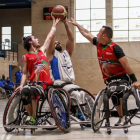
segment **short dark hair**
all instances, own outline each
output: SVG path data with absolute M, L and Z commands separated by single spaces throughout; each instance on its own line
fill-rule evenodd
M 23 45 L 25 49 L 29 52 L 29 50 L 31 46 L 29 42 L 30 41 L 32 41 L 32 35 L 28 36 L 23 37 Z
M 107 26 L 102 26 L 103 29 L 104 27 L 104 34 L 105 32 L 107 36 L 110 40 L 113 36 L 113 31 L 111 27 Z

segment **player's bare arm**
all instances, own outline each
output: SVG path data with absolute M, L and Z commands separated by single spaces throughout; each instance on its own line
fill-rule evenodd
M 51 41 L 52 40 L 54 35 L 56 31 L 56 27 L 60 20 L 60 19 L 57 18 L 56 20 L 53 16 L 52 19 L 53 17 L 53 22 L 52 27 L 49 33 L 48 34 L 46 39 L 43 45 L 40 49 L 44 54 L 45 55 L 46 55 L 46 51 L 47 52 L 50 45 Z M 49 51 L 51 51 L 50 49 Z
M 93 41 L 94 35 L 91 34 L 88 30 L 84 28 L 80 25 L 79 25 L 72 17 L 70 22 L 72 22 L 70 23 L 77 27 L 81 34 L 93 44 Z
M 134 74 L 134 73 L 127 60 L 126 56 L 125 56 L 121 58 L 120 57 L 119 61 L 123 66 L 128 74 L 130 75 Z M 133 81 L 133 86 L 138 87 L 136 88 L 140 89 L 140 85 L 136 80 L 134 83 Z
M 68 52 L 70 56 L 71 56 L 74 50 L 75 45 L 74 44 L 74 37 L 69 25 L 67 18 L 67 16 L 65 20 L 63 20 L 63 24 L 64 23 L 67 34 L 68 39 L 66 45 L 66 49 Z

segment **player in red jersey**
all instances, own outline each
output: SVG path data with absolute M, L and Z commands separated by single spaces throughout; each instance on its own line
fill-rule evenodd
M 94 36 L 87 30 L 80 25 L 79 25 L 72 17 L 70 22 L 77 27 L 81 34 L 86 38 L 93 44 L 97 46 L 97 54 L 100 66 L 104 81 L 105 82 L 107 86 L 106 90 L 104 94 L 104 105 L 106 112 L 106 114 L 105 114 L 108 121 L 109 123 L 109 118 L 110 114 L 109 109 L 108 98 L 111 96 L 113 103 L 115 106 L 117 110 L 120 117 L 118 122 L 114 125 L 116 126 L 121 125 L 119 124 L 123 125 L 127 124 L 126 117 L 128 112 L 127 111 L 127 99 L 131 93 L 131 82 L 134 84 L 132 85 L 140 89 L 140 84 L 138 83 L 134 73 L 133 72 L 122 49 L 116 43 L 112 42 L 112 40 L 113 32 L 111 28 L 107 26 L 103 26 L 100 30 L 96 37 Z M 123 92 L 111 92 L 111 94 L 110 95 L 108 91 L 111 91 L 115 85 L 117 88 L 118 87 L 119 88 L 123 85 L 125 88 L 126 86 L 128 90 L 125 91 L 125 95 Z M 116 82 L 118 85 L 116 86 Z
M 40 86 L 41 85 L 31 86 L 27 86 L 29 85 L 24 86 L 26 82 L 27 78 L 27 74 L 29 71 L 30 76 L 29 80 L 32 81 L 44 81 L 51 85 L 53 84 L 50 77 L 49 66 L 49 62 L 47 57 L 46 56 L 46 52 L 48 51 L 48 47 L 51 45 L 50 43 L 55 33 L 57 24 L 59 23 L 60 19 L 54 19 L 53 17 L 53 23 L 50 32 L 49 32 L 43 45 L 40 48 L 39 39 L 32 35 L 23 38 L 23 42 L 24 48 L 29 52 L 23 56 L 23 62 L 24 66 L 23 69 L 23 73 L 20 85 L 18 88 L 21 92 L 21 97 L 26 110 L 27 110 L 29 117 L 30 115 L 30 120 L 26 121 L 26 124 L 36 124 L 35 117 L 36 115 L 37 99 L 39 97 L 40 93 L 43 93 L 45 88 L 46 88 L 45 84 Z

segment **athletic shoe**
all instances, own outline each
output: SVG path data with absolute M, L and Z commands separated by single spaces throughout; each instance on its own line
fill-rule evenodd
M 120 125 L 125 126 L 123 125 L 128 125 L 128 120 L 126 116 L 123 116 L 121 120 L 121 121 Z
M 36 125 L 36 122 L 34 118 L 32 117 L 31 116 L 29 121 L 28 119 L 25 123 L 27 125 Z
M 119 117 L 119 119 L 117 123 L 116 122 L 115 126 L 119 126 L 121 122 L 122 118 L 123 117 Z

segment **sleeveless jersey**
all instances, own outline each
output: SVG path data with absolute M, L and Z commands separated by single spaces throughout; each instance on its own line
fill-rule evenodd
M 73 68 L 72 64 L 71 59 L 68 52 L 65 50 L 61 53 L 56 50 L 55 49 L 55 53 L 53 58 L 50 62 L 52 71 L 52 74 L 55 80 L 61 80 L 69 82 L 73 82 L 75 79 L 74 71 Z
M 125 74 L 127 73 L 124 68 L 121 64 L 116 57 L 116 56 L 113 50 L 113 46 L 116 45 L 118 45 L 113 42 L 110 43 L 112 44 L 110 44 L 104 48 L 103 48 L 101 43 L 98 43 L 97 48 L 97 54 L 99 62 L 99 63 L 102 73 L 104 81 L 107 79 L 117 75 Z
M 53 84 L 51 79 L 50 76 L 49 66 L 49 62 L 47 58 L 40 49 L 37 53 L 28 53 L 25 55 L 27 62 L 27 67 L 30 74 L 30 76 L 29 80 L 32 81 L 42 81 L 46 82 L 50 85 L 52 85 Z

